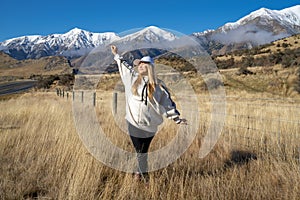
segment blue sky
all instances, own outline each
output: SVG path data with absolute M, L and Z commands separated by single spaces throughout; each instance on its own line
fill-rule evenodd
M 99 0 L 81 1 L 76 1 L 54 0 L 50 1 L 26 0 L 7 0 L 1 2 L 0 41 L 24 35 L 46 35 L 56 33 L 64 33 L 76 27 L 93 32 L 113 32 L 120 33 L 131 29 L 146 27 L 152 25 L 173 30 L 185 34 L 190 34 L 196 32 L 201 32 L 208 29 L 215 29 L 223 25 L 228 22 L 234 22 L 253 11 L 263 7 L 274 10 L 278 10 L 300 4 L 299 0 L 229 0 L 225 1 L 215 0 L 211 0 L 202 2 L 199 0 L 172 0 L 128 1 L 124 0 L 120 1 L 109 0 L 103 1 Z

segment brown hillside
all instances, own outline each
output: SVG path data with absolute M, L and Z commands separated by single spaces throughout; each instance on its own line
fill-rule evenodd
M 15 59 L 11 57 L 5 53 L 1 51 L 0 52 L 0 67 L 1 71 L 3 69 L 7 69 L 14 66 L 18 63 L 18 60 Z
M 270 60 L 272 60 L 272 56 L 277 57 L 275 56 L 289 58 L 290 54 L 294 54 L 298 55 L 300 50 L 300 34 L 298 34 L 293 36 L 281 39 L 268 44 L 262 45 L 249 50 L 245 50 L 235 51 L 231 53 L 225 54 L 226 55 L 213 56 L 213 58 L 217 64 L 219 68 L 229 68 L 240 67 L 236 65 L 247 58 L 251 58 L 254 61 L 259 61 L 260 59 L 264 59 L 266 58 Z M 264 66 L 264 62 L 260 62 L 260 66 Z M 275 64 L 279 64 L 280 60 Z
M 214 60 L 224 78 L 225 85 L 229 89 L 226 91 L 244 91 L 254 93 L 261 92 L 283 96 L 298 96 L 300 91 L 300 34 L 289 37 L 275 41 L 269 44 L 264 45 L 248 50 L 236 51 L 226 55 L 213 57 Z
M 64 57 L 58 56 L 54 56 L 44 57 L 39 59 L 17 60 L 14 59 L 8 55 L 0 51 L 0 77 L 1 81 L 22 78 L 29 78 L 34 75 L 52 75 L 71 74 L 72 70 L 71 66 L 68 60 Z

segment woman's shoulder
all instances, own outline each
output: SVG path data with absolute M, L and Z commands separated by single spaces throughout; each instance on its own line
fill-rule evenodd
M 166 87 L 166 85 L 163 80 L 159 79 L 157 79 L 157 84 L 158 86 L 162 86 Z
M 157 87 L 163 90 L 167 90 L 167 87 L 165 83 L 163 83 L 165 82 L 159 79 L 157 79 Z

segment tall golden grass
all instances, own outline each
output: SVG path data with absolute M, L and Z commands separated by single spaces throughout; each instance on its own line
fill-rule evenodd
M 28 93 L 17 98 L 0 102 L 0 195 L 1 199 L 148 199 L 300 199 L 300 164 L 296 153 L 292 153 L 299 143 L 299 126 L 295 123 L 282 123 L 276 124 L 273 119 L 277 119 L 280 112 L 280 119 L 299 120 L 299 114 L 292 114 L 292 108 L 300 104 L 293 102 L 285 102 L 289 107 L 277 107 L 283 103 L 271 102 L 274 107 L 262 100 L 242 99 L 231 99 L 227 106 L 226 123 L 221 136 L 213 150 L 203 160 L 198 157 L 202 139 L 205 134 L 210 120 L 210 104 L 203 98 L 199 98 L 201 121 L 199 125 L 198 133 L 192 144 L 182 156 L 172 164 L 165 168 L 150 173 L 150 184 L 148 189 L 143 183 L 134 181 L 132 175 L 109 168 L 93 157 L 85 147 L 76 131 L 72 110 L 72 99 L 64 99 L 56 96 L 54 92 L 46 93 Z M 105 130 L 111 133 L 110 138 L 125 150 L 133 151 L 129 138 L 123 135 L 118 127 L 111 123 L 111 115 L 98 122 L 104 125 Z M 170 123 L 171 129 L 163 128 L 153 141 L 150 151 L 158 148 L 168 142 L 176 126 Z M 105 112 L 104 105 L 109 105 L 111 97 L 111 91 L 100 91 L 96 109 L 99 117 Z M 287 153 L 282 152 L 278 153 L 278 134 L 270 134 L 278 130 L 282 130 L 280 137 L 285 137 L 290 140 L 279 140 L 282 145 L 286 141 L 293 143 L 289 149 L 289 143 L 285 144 Z M 249 120 L 248 116 L 257 116 L 261 121 Z M 262 110 L 255 109 L 254 104 L 264 105 Z

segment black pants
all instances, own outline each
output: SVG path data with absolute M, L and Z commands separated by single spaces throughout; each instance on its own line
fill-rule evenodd
M 137 154 L 137 171 L 142 174 L 147 174 L 148 170 L 148 155 L 147 153 L 151 142 L 154 136 L 154 133 L 150 133 L 146 131 L 139 129 L 132 125 L 133 124 L 128 123 L 128 129 L 130 136 L 132 142 L 134 147 Z M 153 135 L 150 137 L 145 137 L 145 135 Z M 141 135 L 141 137 L 136 137 L 137 135 Z

